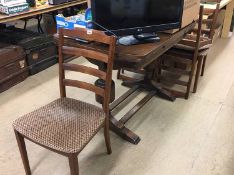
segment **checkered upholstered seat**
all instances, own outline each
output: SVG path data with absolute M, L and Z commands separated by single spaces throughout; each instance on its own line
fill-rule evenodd
M 66 153 L 79 153 L 103 125 L 105 120 L 105 114 L 103 110 L 93 105 L 76 100 L 68 98 L 61 98 L 50 103 L 16 120 L 13 124 L 13 128 L 29 139 L 44 146 L 48 147 L 54 150 L 59 151 Z

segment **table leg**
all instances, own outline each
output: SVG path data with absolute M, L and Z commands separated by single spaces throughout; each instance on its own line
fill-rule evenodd
M 228 38 L 229 36 L 230 28 L 232 20 L 234 5 L 234 0 L 232 0 L 226 7 L 225 17 L 223 26 L 222 33 L 221 37 L 224 38 Z
M 160 97 L 167 100 L 174 102 L 176 99 L 176 97 L 169 91 L 168 91 L 161 86 L 160 83 L 158 83 L 152 79 L 155 79 L 155 69 L 153 70 L 149 68 L 146 68 L 145 71 L 145 76 L 143 80 L 133 81 L 125 81 L 121 84 L 124 86 L 128 87 L 132 87 L 136 85 L 140 86 L 140 87 L 149 91 L 153 91 L 157 92 L 155 94 Z
M 119 136 L 125 140 L 126 140 L 131 143 L 134 144 L 138 144 L 140 141 L 140 137 L 134 133 L 126 127 L 125 127 L 123 123 L 119 121 L 115 118 L 112 116 L 110 116 L 110 129 L 114 132 Z
M 155 96 L 156 92 L 157 91 L 151 91 L 139 102 L 130 110 L 119 120 L 117 120 L 114 116 L 117 109 L 117 114 L 119 111 L 118 106 L 123 105 L 124 102 L 137 91 L 140 90 L 139 87 L 140 86 L 135 86 L 132 88 L 124 94 L 118 99 L 110 105 L 110 129 L 122 138 L 130 142 L 130 143 L 137 144 L 140 142 L 140 137 L 134 133 L 125 126 L 125 123 L 129 120 L 146 104 L 151 98 Z
M 139 86 L 135 86 L 129 90 L 116 100 L 112 103 L 110 105 L 110 129 L 122 138 L 130 142 L 130 143 L 137 144 L 140 142 L 140 137 L 127 128 L 124 124 L 126 123 L 122 122 L 124 121 L 118 120 L 114 117 L 116 112 L 116 115 L 121 109 L 119 111 L 118 107 L 126 103 L 126 102 L 130 97 L 134 95 L 134 93 L 138 91 L 139 90 Z M 127 119 L 130 119 L 140 108 L 138 110 L 134 109 L 132 109 L 136 112 L 131 114 L 133 115 L 128 115 L 130 117 Z M 142 104 L 141 108 L 143 106 Z M 130 111 L 132 111 L 131 109 Z
M 157 97 L 158 96 L 162 98 L 170 101 L 173 102 L 176 100 L 176 97 L 169 91 L 163 88 L 162 87 L 159 82 L 158 84 L 156 81 L 151 81 L 150 85 L 154 88 L 151 89 L 155 89 L 157 93 Z

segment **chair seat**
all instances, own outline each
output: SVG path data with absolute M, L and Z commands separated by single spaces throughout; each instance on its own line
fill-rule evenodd
M 175 47 L 167 51 L 164 55 L 168 56 L 181 57 L 183 58 L 192 60 L 194 56 L 194 51 L 181 49 L 179 48 L 175 48 Z M 208 53 L 209 49 L 202 49 L 204 50 L 199 50 L 198 54 L 198 58 L 200 56 L 206 56 Z
M 187 51 L 194 52 L 195 51 L 195 47 L 188 46 L 183 44 L 176 44 L 173 48 L 179 49 Z M 207 44 L 209 45 L 204 45 L 204 46 L 199 48 L 199 52 L 205 50 L 210 49 L 212 45 L 213 44 Z
M 67 153 L 79 153 L 98 131 L 103 125 L 105 120 L 105 114 L 102 109 L 90 104 L 76 100 L 68 98 L 60 98 L 16 120 L 13 124 L 13 128 L 30 140 L 41 145 L 60 152 Z

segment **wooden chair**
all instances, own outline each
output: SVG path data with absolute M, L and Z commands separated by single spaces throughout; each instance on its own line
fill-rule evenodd
M 71 175 L 79 175 L 78 159 L 77 156 L 101 128 L 104 127 L 104 135 L 108 154 L 111 154 L 111 149 L 109 133 L 109 107 L 112 71 L 116 40 L 114 36 L 107 36 L 102 32 L 94 30 L 89 34 L 85 29 L 77 29 L 73 30 L 59 29 L 59 71 L 60 93 L 60 98 L 14 121 L 13 125 L 16 137 L 23 162 L 25 170 L 27 175 L 31 175 L 31 172 L 27 155 L 24 139 L 27 139 L 45 148 L 67 157 L 69 160 Z M 94 92 L 104 98 L 103 109 L 84 102 L 66 97 L 66 86 L 70 86 L 80 88 Z M 72 47 L 64 44 L 64 36 L 69 37 L 78 37 L 87 40 L 104 44 L 110 47 L 107 53 L 103 53 L 82 48 Z M 78 56 L 82 56 L 108 64 L 106 72 L 102 71 L 86 66 L 68 63 L 64 63 L 63 58 L 63 54 L 69 54 L 67 53 Z M 103 89 L 89 83 L 65 78 L 65 71 L 74 71 L 98 77 L 106 81 L 105 88 Z
M 204 9 L 203 11 L 203 15 L 201 31 L 200 31 L 199 31 L 199 27 L 197 27 L 188 35 L 186 35 L 184 39 L 172 49 L 168 52 L 161 58 L 165 60 L 168 59 L 168 62 L 172 61 L 173 64 L 174 62 L 174 69 L 170 69 L 164 65 L 158 66 L 160 67 L 159 72 L 160 75 L 163 69 L 169 72 L 177 72 L 177 74 L 184 75 L 190 75 L 190 72 L 189 72 L 185 70 L 181 70 L 177 69 L 181 67 L 177 66 L 183 64 L 188 65 L 192 63 L 191 61 L 191 57 L 192 58 L 190 54 L 190 59 L 188 59 L 189 52 L 191 52 L 195 53 L 195 48 L 196 50 L 195 44 L 197 37 L 197 33 L 201 32 L 201 35 L 198 53 L 197 57 L 197 61 L 193 63 L 197 65 L 196 69 L 195 78 L 193 89 L 194 94 L 197 90 L 199 75 L 203 76 L 205 68 L 206 62 L 207 57 L 209 49 L 212 45 L 213 38 L 215 34 L 216 25 L 217 21 L 217 17 L 219 12 L 220 4 L 220 0 L 204 0 L 203 3 L 216 3 L 216 9 Z M 172 83 L 177 84 L 188 87 L 185 94 L 177 91 L 174 91 L 177 97 L 184 97 L 187 99 L 189 96 L 190 86 L 188 82 L 184 82 L 179 80 L 176 80 L 166 79 L 165 76 L 163 81 L 170 82 L 174 82 Z M 162 76 L 159 76 L 158 80 L 162 79 Z M 171 57 L 177 57 L 177 60 L 176 58 L 172 59 Z M 190 65 L 190 68 L 194 67 Z M 164 61 L 161 61 L 161 65 L 162 63 Z M 171 91 L 173 91 L 172 88 Z
M 182 97 L 188 99 L 191 86 L 194 73 L 197 65 L 197 72 L 200 72 L 201 68 L 201 63 L 202 59 L 207 53 L 209 47 L 212 41 L 207 38 L 202 37 L 202 31 L 203 17 L 204 7 L 201 5 L 200 10 L 198 23 L 197 34 L 195 35 L 189 34 L 177 45 L 164 54 L 161 58 L 160 64 L 158 66 L 158 71 L 157 78 L 160 82 L 165 83 L 170 83 L 180 85 L 186 87 L 186 92 L 182 92 L 171 88 L 165 88 L 173 93 L 177 97 Z M 171 74 L 179 75 L 180 76 L 184 75 L 188 76 L 188 81 L 183 81 L 167 75 L 168 71 Z M 197 81 L 199 76 L 196 72 L 194 91 L 196 90 L 195 86 L 197 86 Z M 182 65 L 186 65 L 186 69 L 180 66 Z
M 202 77 L 204 74 L 206 63 L 207 58 L 208 50 L 205 53 L 205 49 L 208 49 L 211 47 L 211 44 L 209 40 L 213 40 L 215 33 L 217 18 L 219 12 L 220 6 L 220 1 L 222 0 L 203 0 L 202 3 L 216 3 L 216 8 L 214 9 L 204 9 L 203 15 L 201 35 L 202 36 L 203 44 L 204 44 L 208 44 L 206 46 L 204 45 L 202 47 L 200 50 L 202 50 L 202 54 L 200 58 L 199 56 L 198 62 L 199 60 L 198 66 L 202 67 L 197 69 L 193 92 L 196 92 L 198 84 L 198 80 L 200 72 Z M 191 34 L 185 36 L 185 38 L 177 45 L 173 48 L 173 49 L 177 48 L 181 50 L 186 50 L 190 51 L 195 49 L 194 44 L 196 40 L 196 33 L 198 32 L 198 28 L 195 28 L 191 33 Z M 125 70 L 136 73 L 144 74 L 144 72 L 142 71 L 134 70 L 126 68 L 121 68 L 123 69 L 119 69 L 117 75 L 117 79 L 126 80 L 133 80 L 133 78 L 126 74 Z M 178 60 L 176 64 L 178 68 L 179 64 L 185 64 L 183 60 L 181 63 Z M 180 94 L 181 95 L 177 94 L 179 97 L 183 96 L 180 92 Z M 194 40 L 192 41 L 190 43 L 190 40 Z M 187 84 L 183 83 L 181 83 L 185 85 Z M 208 37 L 208 41 L 206 41 L 207 39 Z M 188 74 L 188 72 L 185 73 Z M 178 57 L 178 52 L 177 55 Z M 165 54 L 164 57 L 165 59 Z M 160 68 L 159 71 L 160 73 Z
M 215 33 L 217 20 L 220 9 L 220 4 L 221 0 L 202 0 L 202 3 L 216 3 L 216 8 L 214 9 L 208 9 L 204 8 L 204 17 L 203 22 L 202 35 L 206 37 L 207 37 L 213 41 L 213 40 Z M 203 76 L 205 71 L 206 62 L 207 58 L 207 54 L 203 59 L 202 61 L 202 65 L 201 76 Z

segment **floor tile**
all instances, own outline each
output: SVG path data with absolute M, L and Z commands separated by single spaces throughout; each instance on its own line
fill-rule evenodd
M 234 108 L 223 106 L 221 110 L 219 112 L 217 116 L 217 118 L 211 130 L 207 136 L 206 135 L 206 140 L 204 146 L 195 162 L 192 170 L 190 174 L 193 175 L 198 175 L 202 174 L 211 175 L 233 175 L 234 169 L 234 133 L 233 123 L 234 121 Z

